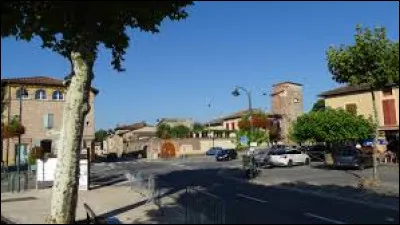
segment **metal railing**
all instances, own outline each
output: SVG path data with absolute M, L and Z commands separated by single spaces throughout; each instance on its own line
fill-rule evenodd
M 131 189 L 136 191 L 147 199 L 146 203 L 156 205 L 161 215 L 169 217 L 180 218 L 184 218 L 184 220 L 174 221 L 175 223 L 196 224 L 225 224 L 225 203 L 223 199 L 204 190 L 194 185 L 182 187 L 177 187 L 167 182 L 163 181 L 160 177 L 153 174 L 144 174 L 140 172 L 135 172 L 131 173 L 127 172 L 125 177 L 128 179 Z

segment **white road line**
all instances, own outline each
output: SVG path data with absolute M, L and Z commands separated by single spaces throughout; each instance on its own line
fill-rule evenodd
M 317 214 L 308 213 L 304 213 L 305 216 L 311 217 L 319 219 L 323 221 L 329 222 L 335 224 L 347 224 L 347 223 L 340 221 L 324 217 L 316 215 Z
M 250 200 L 256 201 L 262 203 L 267 203 L 267 201 L 260 199 L 259 199 L 249 196 L 241 194 L 237 194 L 238 197 L 242 197 Z

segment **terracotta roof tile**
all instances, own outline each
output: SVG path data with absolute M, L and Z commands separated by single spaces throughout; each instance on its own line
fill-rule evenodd
M 59 79 L 50 77 L 42 76 L 35 76 L 33 77 L 29 77 L 13 78 L 9 78 L 1 79 L 1 84 L 2 86 L 6 84 L 15 84 L 19 85 L 23 84 L 28 85 L 37 85 L 48 86 L 65 87 L 64 80 Z M 96 94 L 99 92 L 97 89 L 92 87 L 93 92 Z
M 368 85 L 352 86 L 348 85 L 346 86 L 345 86 L 333 89 L 328 91 L 323 92 L 318 96 L 322 97 L 326 97 L 340 95 L 344 95 L 348 94 L 353 93 L 365 92 L 370 90 L 370 88 Z M 388 87 L 392 87 L 397 85 L 388 85 Z

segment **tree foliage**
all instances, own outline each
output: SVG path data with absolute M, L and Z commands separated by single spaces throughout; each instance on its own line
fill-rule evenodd
M 297 121 L 292 124 L 290 135 L 295 141 L 300 142 L 310 141 L 317 142 L 338 143 L 355 142 L 374 137 L 375 126 L 371 119 L 367 119 L 361 115 L 357 116 L 347 112 L 342 109 L 332 109 L 328 108 L 323 111 L 317 111 L 304 114 L 297 119 Z
M 108 135 L 108 131 L 102 129 L 95 132 L 95 141 L 98 142 L 102 142 L 106 139 Z
M 164 139 L 171 138 L 171 131 L 172 127 L 167 124 L 163 124 L 165 123 L 161 124 L 157 127 L 156 133 L 157 137 Z
M 313 105 L 312 109 L 310 110 L 313 111 L 320 111 L 325 110 L 325 99 L 318 99 Z
M 204 128 L 203 124 L 197 122 L 193 124 L 193 126 L 192 131 L 196 133 L 204 131 L 205 127 Z
M 388 39 L 385 28 L 375 28 L 373 31 L 368 28 L 362 28 L 359 24 L 356 29 L 355 42 L 353 45 L 342 45 L 336 48 L 332 46 L 326 51 L 329 71 L 332 73 L 334 80 L 340 83 L 348 83 L 352 85 L 367 85 L 373 88 L 382 88 L 388 85 L 399 85 L 399 43 Z
M 263 113 L 254 113 L 251 118 L 251 124 L 250 122 L 250 117 L 248 116 L 243 117 L 238 123 L 239 129 L 244 130 L 250 130 L 251 125 L 252 122 L 253 128 L 258 128 L 266 130 L 270 128 L 271 124 L 271 121 L 269 120 L 267 115 Z
M 106 48 L 111 50 L 112 55 L 112 59 L 111 63 L 116 70 L 123 71 L 122 63 L 124 60 L 124 55 L 129 44 L 129 37 L 127 33 L 127 28 L 139 29 L 146 32 L 157 33 L 162 21 L 167 17 L 172 20 L 178 20 L 186 18 L 188 15 L 184 7 L 193 3 L 189 1 L 92 1 L 3 1 L 1 4 L 2 11 L 1 20 L 1 37 L 14 36 L 19 39 L 30 41 L 35 35 L 41 39 L 43 48 L 48 48 L 56 52 L 69 59 L 71 51 L 84 51 L 89 53 L 88 57 L 95 57 L 99 45 L 103 44 Z
M 191 131 L 192 130 L 188 127 L 184 125 L 180 125 L 172 127 L 171 131 L 170 136 L 174 138 L 187 138 L 189 135 Z

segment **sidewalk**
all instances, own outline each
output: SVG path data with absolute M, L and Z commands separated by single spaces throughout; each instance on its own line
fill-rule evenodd
M 89 191 L 79 191 L 79 195 L 76 219 L 78 221 L 86 219 L 86 213 L 83 207 L 83 203 L 87 203 L 97 215 L 117 218 L 122 223 L 140 223 L 144 224 L 149 223 L 153 224 L 168 223 L 181 223 L 182 216 L 175 214 L 180 212 L 176 204 L 173 199 L 166 197 L 163 198 L 164 216 L 159 213 L 158 207 L 151 203 L 146 205 L 146 199 L 141 195 L 128 187 L 120 186 L 111 186 Z M 50 211 L 51 193 L 51 189 L 44 190 L 35 190 L 19 193 L 1 193 L 1 215 L 15 223 L 20 224 L 43 224 Z

